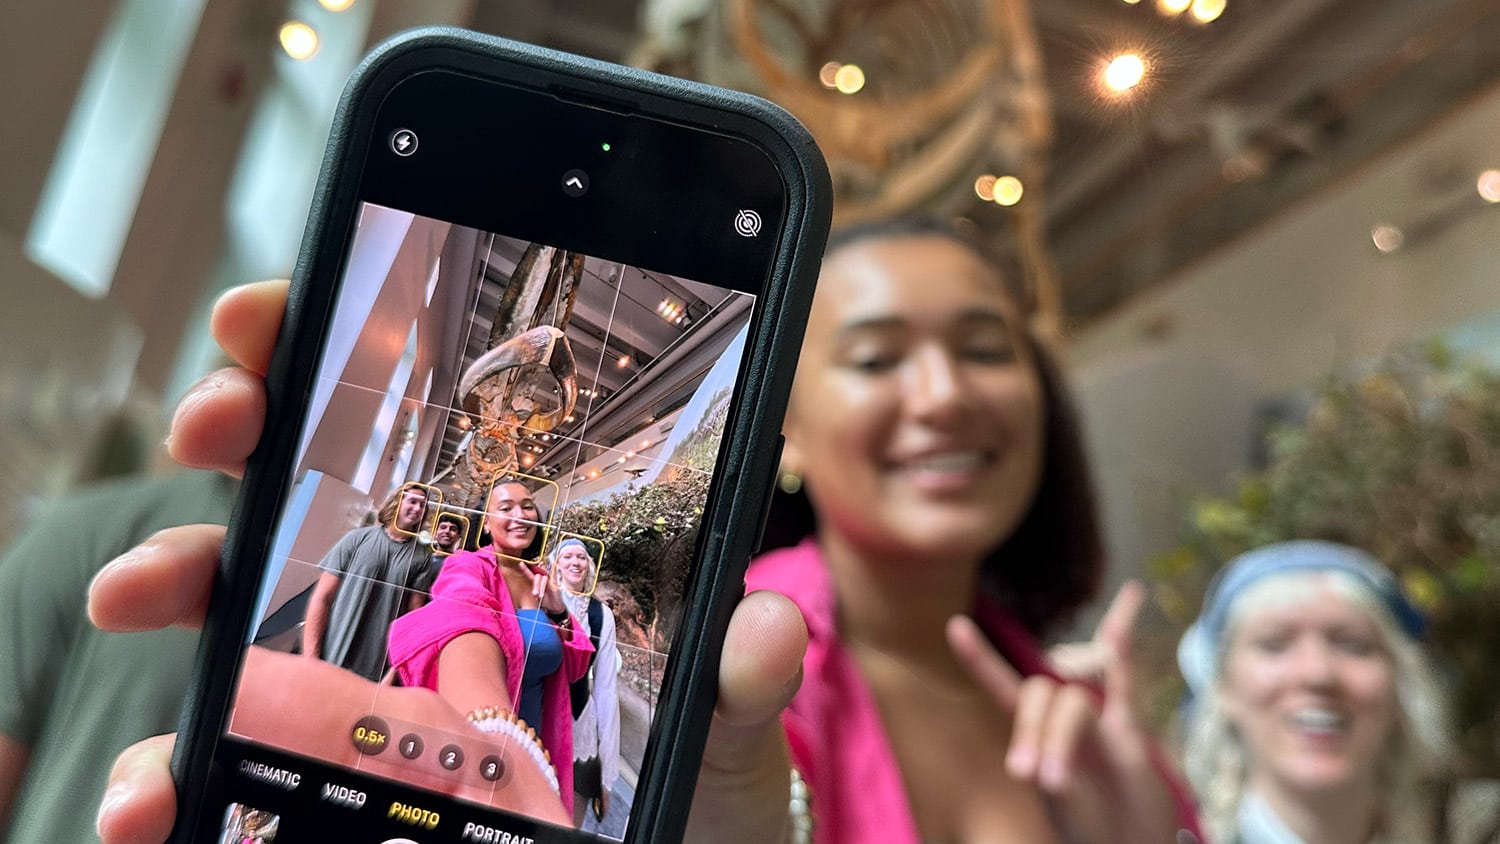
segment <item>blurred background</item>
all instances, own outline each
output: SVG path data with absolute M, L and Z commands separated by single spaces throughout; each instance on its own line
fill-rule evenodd
M 216 361 L 203 318 L 215 295 L 230 284 L 290 274 L 337 95 L 360 55 L 376 41 L 415 24 L 452 24 L 751 91 L 787 106 L 813 130 L 834 168 L 840 223 L 917 210 L 944 215 L 991 241 L 1027 279 L 1037 317 L 1063 346 L 1084 413 L 1108 530 L 1112 581 L 1143 575 L 1153 583 L 1147 654 L 1170 676 L 1170 648 L 1216 565 L 1240 548 L 1289 535 L 1321 535 L 1365 544 L 1393 565 L 1429 611 L 1454 674 L 1465 678 L 1464 743 L 1473 764 L 1496 773 L 1500 629 L 1500 311 L 1500 3 L 1490 0 L 295 0 L 78 0 L 73 3 L 7 2 L 0 37 L 0 110 L 7 124 L 0 183 L 0 493 L 0 539 L 41 502 L 82 481 L 151 467 L 174 399 Z M 1166 679 L 1154 693 L 1163 710 L 1177 691 Z

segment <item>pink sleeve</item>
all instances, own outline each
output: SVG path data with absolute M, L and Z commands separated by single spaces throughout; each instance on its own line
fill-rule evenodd
M 1148 746 L 1151 754 L 1153 765 L 1171 793 L 1175 805 L 1179 829 L 1194 836 L 1188 840 L 1208 844 L 1208 840 L 1203 831 L 1199 820 L 1196 801 L 1191 789 L 1179 775 L 1155 741 L 1151 740 Z
M 463 552 L 449 556 L 432 588 L 432 600 L 418 609 L 403 615 L 392 624 L 389 637 L 389 658 L 404 685 L 436 688 L 437 659 L 442 649 L 449 641 L 466 632 L 484 632 L 505 645 L 506 639 L 500 619 L 509 609 L 496 594 L 491 578 L 494 566 L 487 557 L 477 552 Z

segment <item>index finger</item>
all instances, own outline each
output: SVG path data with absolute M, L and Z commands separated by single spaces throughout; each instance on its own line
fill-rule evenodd
M 1018 673 L 991 645 L 972 619 L 964 616 L 955 616 L 948 621 L 946 632 L 949 644 L 960 662 L 980 686 L 1006 711 L 1014 712 L 1017 705 L 1021 679 Z
M 228 289 L 215 303 L 210 320 L 211 331 L 221 348 L 240 365 L 259 375 L 265 376 L 287 303 L 289 283 L 286 279 L 251 283 Z
M 1144 588 L 1138 580 L 1127 580 L 1121 586 L 1097 626 L 1093 641 L 1110 646 L 1118 659 L 1127 656 L 1135 625 L 1145 602 Z
M 1118 716 L 1133 716 L 1133 683 L 1131 657 L 1133 629 L 1145 602 L 1144 588 L 1139 581 L 1129 580 L 1122 585 L 1096 629 L 1094 642 L 1108 649 L 1112 658 L 1106 662 L 1104 676 L 1106 708 Z

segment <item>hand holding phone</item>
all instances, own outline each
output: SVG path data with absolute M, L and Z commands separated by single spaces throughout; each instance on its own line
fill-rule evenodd
M 498 42 L 432 32 L 396 43 L 367 65 L 347 98 L 266 391 L 270 414 L 248 474 L 202 651 L 203 679 L 176 755 L 183 791 L 174 841 L 208 840 L 271 824 L 291 844 L 333 834 L 389 836 L 415 826 L 427 841 L 594 840 L 570 827 L 572 721 L 560 694 L 586 670 L 587 636 L 535 617 L 568 611 L 561 592 L 535 561 L 564 535 L 593 541 L 600 570 L 670 585 L 632 593 L 669 621 L 631 666 L 652 713 L 646 754 L 628 760 L 640 777 L 627 797 L 627 840 L 668 840 L 680 833 L 708 723 L 723 635 L 784 638 L 787 608 L 761 596 L 729 616 L 763 515 L 779 420 L 826 219 L 826 175 L 805 137 L 783 114 L 744 98 Z M 715 768 L 740 775 L 721 805 L 746 796 L 742 750 L 752 749 L 771 778 L 754 777 L 758 811 L 785 799 L 786 768 L 774 714 L 790 692 L 775 651 L 730 666 L 713 739 L 703 782 L 713 807 Z M 316 581 L 329 604 L 319 661 L 304 660 L 277 684 L 285 622 Z M 460 640 L 465 658 L 493 652 L 498 682 L 483 703 L 451 691 Z M 438 513 L 464 512 L 486 528 L 437 560 L 426 555 Z M 675 536 L 677 574 L 654 574 L 668 551 L 626 551 L 653 530 Z M 672 502 L 652 524 L 631 509 L 645 492 Z M 552 783 L 553 797 L 527 795 L 533 767 Z M 339 523 L 367 501 L 373 524 Z M 374 685 L 392 664 L 406 689 Z M 320 727 L 310 743 L 297 737 L 309 724 Z

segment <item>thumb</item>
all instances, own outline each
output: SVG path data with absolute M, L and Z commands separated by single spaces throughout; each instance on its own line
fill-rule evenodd
M 807 629 L 799 611 L 790 600 L 775 592 L 761 591 L 747 595 L 735 609 L 726 635 L 719 675 L 719 696 L 708 750 L 711 764 L 723 763 L 731 768 L 747 747 L 738 746 L 742 740 L 759 741 L 754 736 L 777 724 L 780 715 L 800 685 L 803 658 L 807 645 Z
M 778 593 L 764 591 L 748 594 L 735 609 L 726 635 L 719 675 L 719 696 L 689 819 L 686 841 L 721 841 L 725 830 L 733 830 L 745 840 L 779 840 L 785 831 L 790 768 L 786 739 L 778 718 L 800 685 L 802 660 L 808 643 L 806 625 L 794 603 Z

